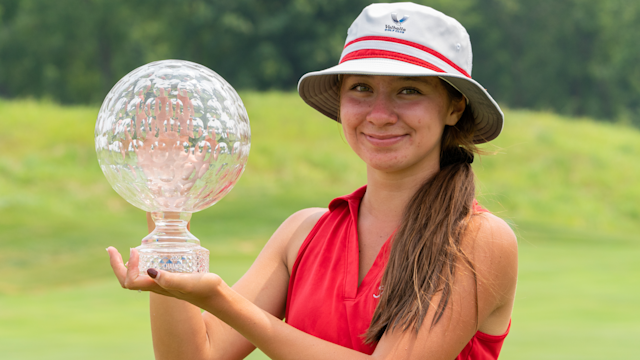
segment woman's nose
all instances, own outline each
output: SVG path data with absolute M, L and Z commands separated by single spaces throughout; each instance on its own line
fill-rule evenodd
M 386 95 L 382 93 L 379 93 L 371 99 L 372 103 L 368 114 L 366 120 L 371 123 L 377 126 L 382 126 L 396 123 L 398 119 L 397 115 L 394 109 L 392 100 Z

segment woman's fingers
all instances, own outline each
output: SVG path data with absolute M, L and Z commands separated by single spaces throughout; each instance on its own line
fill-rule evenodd
M 136 279 L 140 276 L 140 272 L 138 267 L 139 261 L 139 255 L 137 249 L 131 248 L 130 251 L 130 255 L 128 263 L 125 282 L 125 286 L 130 289 L 136 284 Z
M 152 291 L 161 293 L 166 295 L 166 292 L 157 290 L 162 290 L 160 286 L 157 285 L 155 281 L 146 274 L 141 274 L 139 268 L 139 254 L 136 248 L 132 248 L 130 251 L 130 257 L 128 263 L 129 264 L 127 269 L 125 282 L 125 286 L 127 289 L 136 290 Z
M 166 290 L 173 291 L 183 292 L 185 288 L 189 287 L 188 283 L 191 281 L 190 274 L 172 273 L 160 270 L 154 269 L 148 269 L 147 273 L 149 277 L 153 278 L 156 284 Z
M 135 290 L 154 291 L 166 295 L 167 293 L 160 288 L 152 279 L 145 275 L 140 275 L 138 267 L 139 260 L 139 256 L 136 249 L 132 249 L 130 257 L 127 266 L 124 265 L 122 257 L 115 247 L 110 247 L 106 249 L 109 253 L 111 266 L 121 286 L 126 289 Z
M 155 269 L 149 269 L 147 272 L 150 277 L 154 279 L 157 284 L 172 296 L 181 299 L 189 301 L 197 305 L 205 301 L 207 297 L 215 296 L 216 291 L 222 283 L 222 279 L 218 275 L 210 273 L 172 273 Z
M 109 253 L 111 266 L 121 286 L 125 289 L 125 281 L 127 274 L 127 268 L 124 266 L 122 257 L 118 251 L 113 247 L 108 247 L 107 252 Z

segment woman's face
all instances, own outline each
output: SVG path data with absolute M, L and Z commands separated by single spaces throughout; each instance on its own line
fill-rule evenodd
M 342 82 L 340 100 L 340 118 L 347 141 L 355 152 L 371 167 L 380 171 L 393 172 L 416 168 L 439 166 L 440 144 L 445 125 L 455 125 L 466 107 L 464 99 L 452 102 L 441 80 L 436 77 L 410 77 L 355 75 L 345 75 Z

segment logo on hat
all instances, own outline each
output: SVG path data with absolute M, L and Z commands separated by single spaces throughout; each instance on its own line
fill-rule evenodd
M 399 33 L 403 34 L 406 30 L 405 28 L 401 26 L 389 25 L 385 25 L 385 31 L 387 31 Z M 396 13 L 391 13 L 391 18 L 395 24 L 399 25 L 404 23 L 409 17 L 408 15 L 404 15 L 401 19 L 398 19 L 398 17 Z
M 406 21 L 409 17 L 408 15 L 404 15 L 401 19 L 398 20 L 397 15 L 396 13 L 391 13 L 391 17 L 394 23 L 399 24 L 397 25 L 401 24 Z

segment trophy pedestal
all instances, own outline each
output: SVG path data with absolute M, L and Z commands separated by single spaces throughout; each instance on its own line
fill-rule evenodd
M 147 269 L 152 268 L 175 273 L 209 273 L 209 250 L 201 247 L 198 239 L 190 233 L 187 227 L 188 222 L 191 217 L 191 213 L 166 212 L 155 212 L 151 214 L 156 226 L 154 230 L 142 240 L 142 244 L 137 248 L 139 255 L 139 270 L 141 274 L 146 273 Z
M 139 269 L 141 274 L 146 272 L 147 269 L 152 268 L 177 273 L 209 273 L 209 250 L 198 245 L 181 243 L 160 243 L 158 244 L 144 244 L 136 248 L 139 254 Z

